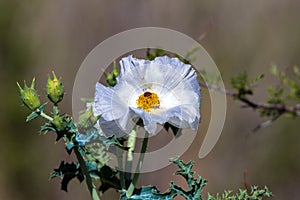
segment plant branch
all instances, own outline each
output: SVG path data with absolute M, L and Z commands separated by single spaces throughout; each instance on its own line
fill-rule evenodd
M 247 107 L 253 108 L 254 110 L 261 109 L 271 110 L 278 111 L 279 114 L 281 115 L 285 113 L 287 113 L 292 114 L 296 116 L 300 116 L 300 104 L 297 104 L 293 106 L 288 106 L 284 104 L 275 104 L 263 103 L 255 102 L 246 97 L 243 97 L 241 96 L 237 93 L 227 89 L 225 89 L 216 85 L 211 84 L 200 81 L 200 85 L 206 88 L 211 89 L 215 91 L 221 92 L 236 99 L 241 102 Z
M 52 122 L 53 120 L 53 118 L 49 116 L 42 111 L 40 112 L 40 116 L 46 119 L 47 119 L 47 120 Z

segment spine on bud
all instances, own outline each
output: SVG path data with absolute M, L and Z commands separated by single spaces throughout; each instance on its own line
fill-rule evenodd
M 30 87 L 29 88 L 24 80 L 24 88 L 21 87 L 17 81 L 17 83 L 23 104 L 29 108 L 29 109 L 33 111 L 40 107 L 41 104 L 40 103 L 39 96 L 37 92 L 34 87 L 35 83 L 35 78 L 33 78 L 32 82 Z
M 50 76 L 48 76 L 48 82 L 47 80 L 46 90 L 49 100 L 55 104 L 56 105 L 63 99 L 64 93 L 64 87 L 63 87 L 61 79 L 58 79 L 56 76 L 54 72 L 52 72 L 53 76 L 53 79 L 50 78 Z

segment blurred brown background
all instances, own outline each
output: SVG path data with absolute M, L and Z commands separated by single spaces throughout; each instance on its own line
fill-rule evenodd
M 76 0 L 70 1 L 36 1 L 0 0 L 0 121 L 0 199 L 12 200 L 59 199 L 90 199 L 85 184 L 80 184 L 76 181 L 71 181 L 68 194 L 60 190 L 59 179 L 48 181 L 50 171 L 58 166 L 62 159 L 70 160 L 63 149 L 63 144 L 54 144 L 55 136 L 51 134 L 39 138 L 38 133 L 41 120 L 34 121 L 29 124 L 25 123 L 25 117 L 29 112 L 21 103 L 15 82 L 25 79 L 29 82 L 34 75 L 37 79 L 37 90 L 43 95 L 47 75 L 53 70 L 62 77 L 67 92 L 62 104 L 64 112 L 71 113 L 71 92 L 77 70 L 85 57 L 98 43 L 115 34 L 128 29 L 146 26 L 155 26 L 173 29 L 197 39 L 202 35 L 206 35 L 200 42 L 212 57 L 223 74 L 223 78 L 227 86 L 231 77 L 247 69 L 251 77 L 260 73 L 268 74 L 257 89 L 257 95 L 254 99 L 263 101 L 266 97 L 266 87 L 275 81 L 268 73 L 270 64 L 274 63 L 281 67 L 300 65 L 300 2 L 296 0 L 244 1 L 235 0 L 221 1 L 202 1 L 156 0 L 144 1 L 140 0 L 80 1 Z M 299 119 L 294 120 L 280 119 L 271 126 L 262 130 L 255 134 L 248 134 L 262 119 L 250 109 L 240 109 L 240 104 L 229 99 L 227 116 L 224 129 L 219 141 L 211 153 L 204 160 L 199 160 L 197 155 L 201 144 L 201 128 L 199 138 L 182 157 L 185 161 L 192 160 L 196 162 L 195 169 L 201 176 L 209 180 L 205 193 L 209 192 L 213 194 L 228 189 L 244 188 L 244 172 L 248 174 L 247 182 L 252 185 L 268 186 L 275 195 L 274 199 L 299 199 L 300 175 L 300 163 L 299 159 L 300 149 Z M 171 175 L 176 168 L 172 165 L 162 170 L 141 176 L 141 183 L 156 185 L 164 191 L 171 180 L 183 181 Z M 102 199 L 117 199 L 116 193 L 112 190 Z M 205 121 L 204 111 L 208 108 L 202 108 L 202 116 Z M 203 102 L 208 99 L 204 95 Z

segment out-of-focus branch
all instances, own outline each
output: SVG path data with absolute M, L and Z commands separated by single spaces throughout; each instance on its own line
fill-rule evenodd
M 255 132 L 262 128 L 264 128 L 270 125 L 281 116 L 284 114 L 290 114 L 293 116 L 299 117 L 300 115 L 300 103 L 292 106 L 288 106 L 283 103 L 279 104 L 275 104 L 265 103 L 255 102 L 249 99 L 247 96 L 241 95 L 237 92 L 220 87 L 220 86 L 204 82 L 205 81 L 199 81 L 200 86 L 220 92 L 226 94 L 226 95 L 231 97 L 240 102 L 243 103 L 243 107 L 251 108 L 254 110 L 262 110 L 275 111 L 276 114 L 272 115 L 270 119 L 259 124 L 251 131 Z
M 221 92 L 227 95 L 228 96 L 232 97 L 243 103 L 245 107 L 249 107 L 255 109 L 253 110 L 260 109 L 275 110 L 279 113 L 281 114 L 288 113 L 292 114 L 296 116 L 300 116 L 300 104 L 297 104 L 293 106 L 287 106 L 284 104 L 275 104 L 263 103 L 255 102 L 245 97 L 243 97 L 239 96 L 239 94 L 230 90 L 226 89 L 223 88 L 213 84 L 206 83 L 202 81 L 200 81 L 200 85 L 203 87 L 214 90 L 215 91 Z

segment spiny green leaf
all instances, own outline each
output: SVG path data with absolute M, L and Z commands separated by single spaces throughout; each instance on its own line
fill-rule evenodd
M 62 178 L 61 187 L 61 189 L 67 192 L 68 183 L 73 179 L 76 178 L 81 182 L 84 180 L 84 177 L 81 171 L 80 167 L 78 163 L 66 163 L 63 161 L 62 161 L 59 167 L 60 168 L 54 169 L 55 170 L 51 173 L 50 178 L 52 179 L 56 177 Z
M 126 196 L 126 191 L 121 191 L 121 200 L 134 199 L 141 200 L 148 199 L 146 200 L 155 199 L 170 200 L 177 196 L 181 196 L 188 200 L 202 200 L 201 193 L 204 186 L 206 185 L 207 181 L 199 176 L 195 180 L 194 176 L 194 172 L 190 170 L 192 169 L 193 163 L 191 162 L 185 163 L 178 159 L 180 158 L 175 158 L 170 160 L 172 162 L 176 164 L 179 168 L 180 169 L 175 172 L 176 175 L 181 175 L 186 181 L 190 189 L 186 190 L 185 190 L 179 186 L 178 186 L 173 182 L 170 183 L 170 185 L 169 190 L 165 193 L 161 193 L 153 186 L 149 186 L 143 187 L 140 189 L 135 189 L 133 195 L 129 197 Z
M 94 126 L 101 116 L 102 115 L 96 116 L 94 116 L 93 111 L 93 109 L 91 105 L 90 108 L 85 111 L 79 116 L 78 121 L 78 125 L 79 129 L 84 129 L 82 130 L 90 128 Z
M 27 116 L 26 121 L 27 122 L 28 122 L 38 117 L 39 115 L 39 113 L 38 113 L 34 111 L 35 112 L 33 112 L 29 115 Z
M 67 153 L 70 155 L 75 145 L 74 144 L 72 141 L 67 141 L 65 144 Z
M 57 115 L 53 116 L 53 121 L 51 124 L 52 128 L 55 129 L 56 135 L 57 133 L 57 137 L 56 141 L 57 141 L 62 138 L 67 138 L 71 141 L 77 132 L 77 128 L 73 121 L 73 119 L 69 116 L 65 114 L 61 115 Z
M 120 182 L 120 181 L 116 176 L 116 174 L 117 172 L 113 170 L 109 167 L 106 165 L 105 165 L 99 170 L 101 171 L 97 171 L 97 174 L 100 178 L 101 182 L 101 186 L 99 187 L 99 191 L 103 193 L 103 191 L 104 193 L 107 189 L 112 188 L 119 190 L 121 189 Z
M 103 145 L 103 144 L 99 143 L 92 143 L 86 146 L 87 152 L 88 152 L 86 156 L 89 163 L 90 162 L 94 162 L 98 167 L 98 168 L 102 168 L 103 166 L 109 162 L 110 158 L 107 151 Z
M 48 123 L 46 123 L 42 126 L 41 127 L 40 132 L 43 134 L 45 134 L 49 132 L 50 131 L 51 131 L 55 132 L 55 129 L 52 124 Z
M 63 115 L 57 115 L 53 116 L 53 121 L 50 123 L 45 123 L 41 128 L 40 132 L 45 134 L 46 133 L 49 131 L 52 131 L 56 133 L 57 135 L 56 141 L 58 141 L 62 138 L 66 138 L 71 141 L 77 132 L 77 128 L 75 124 L 74 123 L 72 118 L 65 114 Z
M 115 136 L 107 137 L 103 135 L 100 135 L 98 131 L 95 127 L 88 128 L 90 129 L 85 130 L 85 134 L 80 134 L 79 132 L 76 136 L 76 141 L 77 141 L 79 146 L 84 146 L 89 143 L 95 142 L 99 142 L 99 141 L 104 145 L 107 150 L 111 145 L 116 146 L 122 149 L 127 150 L 128 148 L 123 146 L 120 142 L 119 140 L 120 139 Z
M 157 187 L 151 186 L 145 186 L 140 189 L 135 190 L 135 194 L 130 197 L 127 197 L 125 191 L 120 191 L 121 195 L 120 200 L 169 200 L 173 199 L 174 195 L 168 194 L 162 194 L 155 188 Z
M 222 195 L 216 194 L 216 196 L 214 196 L 210 194 L 208 194 L 208 196 L 207 200 L 262 200 L 264 196 L 265 197 L 272 197 L 272 194 L 267 187 L 260 189 L 256 186 L 252 186 L 251 189 L 251 191 L 247 191 L 246 189 L 239 189 L 239 191 L 235 194 L 232 193 L 232 191 L 224 191 L 224 193 Z
M 46 106 L 46 103 L 42 105 L 30 114 L 27 116 L 26 121 L 27 122 L 28 122 L 36 118 L 40 115 L 41 112 L 43 112 Z
M 119 139 L 120 138 L 118 138 L 114 135 L 110 137 L 107 138 L 107 137 L 99 135 L 98 137 L 102 142 L 105 146 L 107 150 L 111 145 L 112 145 L 116 146 L 124 150 L 128 150 L 128 147 L 123 146 L 120 142 Z

